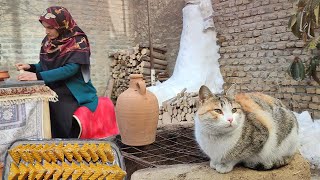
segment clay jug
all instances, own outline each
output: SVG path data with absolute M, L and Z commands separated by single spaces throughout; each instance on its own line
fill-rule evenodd
M 142 74 L 132 74 L 128 77 L 130 78 L 129 87 L 128 89 L 119 95 L 116 104 L 116 118 L 118 125 L 121 137 L 122 143 L 132 146 L 139 146 L 151 144 L 155 141 L 157 127 L 159 115 L 159 108 L 157 99 L 155 95 L 146 89 L 146 85 Z

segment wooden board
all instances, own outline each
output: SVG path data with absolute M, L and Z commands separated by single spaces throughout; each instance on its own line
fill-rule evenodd
M 44 85 L 44 81 L 40 80 L 34 81 L 26 81 L 10 80 L 4 80 L 6 81 L 1 81 L 0 84 L 0 88 L 4 88 L 17 87 L 27 86 L 40 85 Z
M 3 163 L 0 162 L 0 180 L 2 180 L 3 168 L 4 164 L 3 166 Z

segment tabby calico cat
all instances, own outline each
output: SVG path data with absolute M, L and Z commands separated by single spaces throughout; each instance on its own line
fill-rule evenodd
M 195 137 L 202 150 L 210 157 L 210 166 L 221 173 L 226 173 L 231 171 L 236 164 L 241 163 L 245 166 L 250 168 L 263 170 L 275 168 L 283 166 L 289 163 L 292 157 L 297 150 L 298 142 L 298 124 L 294 114 L 283 105 L 279 100 L 267 95 L 260 93 L 251 93 L 232 95 L 214 95 L 206 86 L 202 86 L 199 91 L 200 104 L 195 119 Z

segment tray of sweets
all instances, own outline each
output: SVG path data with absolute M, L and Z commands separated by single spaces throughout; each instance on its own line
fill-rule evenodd
M 117 145 L 110 140 L 101 140 L 61 139 L 22 139 L 14 141 L 8 149 L 6 153 L 4 164 L 4 171 L 2 177 L 5 180 L 27 179 L 62 180 L 82 180 L 86 179 L 95 180 L 126 180 L 126 171 L 123 157 Z

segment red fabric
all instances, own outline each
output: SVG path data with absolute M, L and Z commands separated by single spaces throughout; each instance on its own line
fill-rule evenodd
M 114 135 L 119 134 L 118 126 L 117 126 L 115 113 L 114 106 L 112 102 L 109 98 L 105 97 L 99 97 L 99 100 L 97 108 L 95 112 L 91 112 L 88 108 L 84 106 L 80 107 L 75 111 L 74 115 L 80 124 L 80 128 L 83 130 L 80 133 L 80 139 L 106 138 L 107 137 Z

